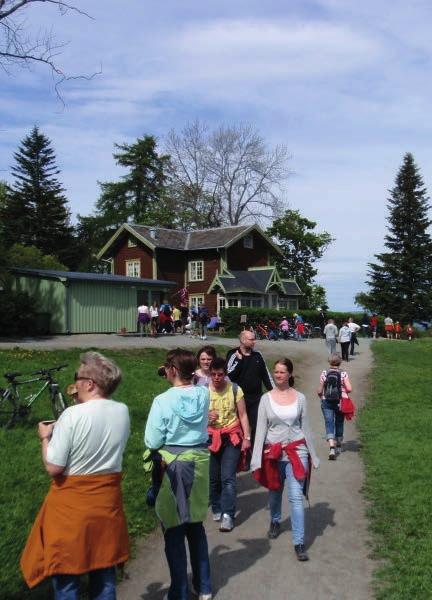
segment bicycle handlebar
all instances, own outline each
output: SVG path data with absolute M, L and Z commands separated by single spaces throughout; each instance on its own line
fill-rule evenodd
M 64 365 L 60 365 L 47 369 L 41 369 L 37 371 L 28 374 L 29 375 L 48 375 L 53 371 L 59 371 L 64 368 L 65 368 L 69 365 L 66 364 L 62 364 Z M 4 374 L 4 376 L 7 380 L 11 381 L 17 377 L 23 376 L 27 374 L 24 373 L 18 372 L 9 372 Z

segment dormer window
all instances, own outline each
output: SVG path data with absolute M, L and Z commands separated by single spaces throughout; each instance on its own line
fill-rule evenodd
M 135 238 L 130 238 L 132 237 L 128 238 L 128 244 L 127 244 L 129 248 L 132 248 L 137 247 L 137 243 Z
M 244 236 L 243 241 L 244 248 L 253 249 L 253 235 L 251 234 L 246 234 L 248 235 Z

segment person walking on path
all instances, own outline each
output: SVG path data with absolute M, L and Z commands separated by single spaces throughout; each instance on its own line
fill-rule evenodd
M 351 340 L 351 332 L 347 322 L 345 322 L 339 331 L 339 341 L 341 348 L 342 360 L 349 362 L 349 348 Z
M 236 475 L 241 453 L 249 450 L 251 445 L 250 431 L 243 392 L 237 384 L 226 381 L 226 361 L 220 357 L 216 357 L 210 365 L 211 379 L 209 386 L 210 395 L 209 422 L 208 432 L 210 436 L 210 500 L 214 521 L 220 521 L 220 531 L 228 532 L 233 529 L 236 510 Z
M 354 354 L 354 345 L 355 345 L 359 346 L 359 342 L 357 338 L 357 334 L 360 330 L 360 326 L 354 322 L 352 317 L 349 317 L 348 322 L 348 326 L 350 330 L 351 334 L 350 345 L 350 355 L 353 356 Z
M 386 316 L 384 320 L 384 326 L 386 334 L 387 339 L 393 339 L 394 325 L 393 319 L 389 316 Z
M 149 307 L 145 304 L 141 304 L 143 305 L 138 306 L 137 312 L 138 330 L 141 336 L 150 334 L 150 312 Z
M 370 332 L 374 340 L 376 338 L 378 329 L 378 318 L 376 314 L 374 312 L 371 317 L 369 323 L 370 328 Z
M 326 436 L 329 446 L 329 460 L 335 460 L 338 453 L 342 452 L 342 447 L 344 431 L 344 415 L 339 409 L 341 397 L 348 398 L 352 388 L 347 372 L 340 369 L 341 357 L 337 354 L 333 354 L 329 358 L 330 369 L 322 371 L 320 378 L 320 383 L 317 392 L 321 400 L 321 408 L 323 415 L 325 424 Z
M 144 441 L 147 448 L 146 454 L 158 449 L 166 468 L 156 500 L 155 509 L 162 525 L 165 542 L 165 551 L 171 578 L 171 583 L 166 600 L 189 600 L 185 538 L 188 542 L 194 588 L 199 600 L 211 600 L 210 568 L 206 533 L 203 525 L 208 509 L 209 471 L 209 452 L 207 448 L 207 437 L 209 392 L 206 387 L 192 385 L 197 362 L 194 353 L 178 348 L 167 353 L 164 367 L 166 376 L 172 387 L 154 399 L 149 414 L 145 430 Z
M 262 389 L 263 383 L 267 390 L 273 389 L 273 381 L 267 367 L 263 357 L 260 352 L 253 350 L 256 342 L 255 334 L 250 331 L 246 330 L 241 332 L 239 337 L 240 343 L 239 347 L 230 350 L 227 354 L 227 373 L 231 381 L 237 383 L 242 389 L 245 397 L 246 409 L 251 431 L 251 443 L 253 447 L 259 404 L 262 393 Z
M 208 386 L 210 382 L 210 367 L 212 362 L 216 357 L 216 351 L 214 347 L 210 345 L 203 346 L 198 352 L 196 356 L 198 364 L 198 368 L 195 372 L 194 383 L 197 385 L 201 385 Z
M 336 346 L 338 333 L 338 329 L 333 319 L 329 319 L 326 326 L 324 327 L 323 334 L 325 338 L 325 342 L 330 355 L 336 353 Z
M 42 457 L 46 471 L 53 478 L 49 492 L 35 521 L 21 559 L 21 567 L 27 584 L 32 587 L 51 575 L 56 600 L 76 600 L 80 598 L 80 574 L 89 573 L 89 594 L 91 599 L 114 600 L 116 593 L 116 566 L 127 561 L 129 556 L 128 534 L 121 493 L 121 478 L 123 452 L 130 432 L 129 413 L 126 405 L 110 399 L 121 379 L 121 371 L 113 361 L 96 352 L 88 352 L 80 356 L 81 363 L 75 377 L 77 404 L 66 409 L 54 424 L 39 423 L 39 435 L 42 446 Z
M 306 397 L 294 389 L 293 364 L 289 359 L 283 358 L 275 362 L 273 373 L 275 387 L 262 397 L 259 408 L 255 442 L 251 464 L 254 476 L 260 483 L 269 488 L 269 501 L 271 520 L 268 536 L 271 540 L 277 538 L 280 532 L 281 508 L 283 489 L 286 482 L 290 509 L 293 545 L 298 561 L 307 561 L 309 558 L 304 546 L 304 508 L 303 495 L 307 495 L 311 464 L 318 469 L 319 460 L 316 454 L 309 426 Z

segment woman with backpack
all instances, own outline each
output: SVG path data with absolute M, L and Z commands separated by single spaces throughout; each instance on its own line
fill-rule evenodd
M 320 378 L 320 383 L 317 391 L 318 395 L 321 399 L 321 407 L 325 422 L 326 436 L 329 446 L 329 460 L 336 460 L 337 455 L 342 451 L 342 447 L 344 428 L 344 415 L 339 409 L 341 398 L 348 398 L 352 388 L 347 372 L 340 369 L 340 365 L 342 361 L 341 357 L 337 354 L 332 354 L 329 358 L 330 369 L 322 371 Z

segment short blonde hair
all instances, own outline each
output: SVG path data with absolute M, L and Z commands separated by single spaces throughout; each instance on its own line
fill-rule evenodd
M 329 355 L 328 362 L 329 362 L 331 366 L 335 366 L 337 367 L 341 364 L 342 360 L 340 355 L 336 353 Z
M 93 380 L 100 390 L 108 397 L 112 395 L 121 381 L 122 377 L 121 371 L 114 361 L 97 352 L 90 351 L 80 355 L 80 374 Z

